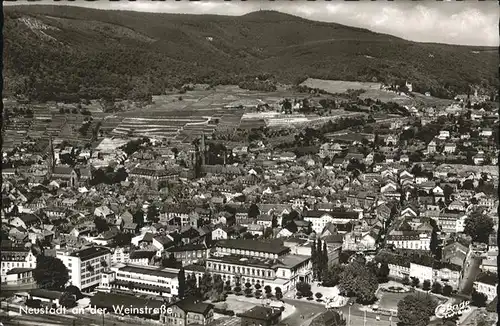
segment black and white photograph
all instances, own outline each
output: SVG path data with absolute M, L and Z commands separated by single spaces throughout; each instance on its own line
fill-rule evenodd
M 2 142 L 0 326 L 492 326 L 498 324 L 498 205 L 500 4 L 496 1 L 256 1 L 148 1 L 83 1 L 2 1 Z

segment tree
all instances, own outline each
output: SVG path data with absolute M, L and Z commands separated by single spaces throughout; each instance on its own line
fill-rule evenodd
M 109 230 L 109 226 L 107 222 L 102 217 L 98 216 L 96 216 L 94 220 L 94 222 L 96 229 L 99 232 L 97 233 L 102 233 L 107 231 Z
M 260 213 L 260 211 L 258 207 L 255 203 L 252 203 L 249 208 L 248 213 L 248 218 L 257 218 Z
M 277 227 L 278 227 L 278 221 L 276 215 L 273 215 L 272 218 L 272 227 L 273 229 Z
M 66 286 L 65 292 L 69 293 L 70 294 L 74 295 L 76 300 L 79 300 L 83 298 L 83 296 L 80 290 L 77 286 L 71 285 L 67 287 Z
M 303 296 L 307 296 L 307 293 L 308 295 L 310 291 L 311 293 L 311 285 L 305 282 L 298 282 L 296 286 L 297 291 Z
M 280 287 L 276 287 L 275 290 L 275 296 L 277 300 L 281 300 L 283 297 L 282 291 Z
M 398 304 L 398 318 L 403 325 L 422 326 L 428 325 L 430 321 L 430 317 L 434 315 L 437 304 L 429 295 L 408 295 L 402 300 Z
M 384 283 L 388 281 L 389 272 L 390 272 L 387 262 L 382 262 L 379 269 L 378 270 L 378 279 L 379 283 Z
M 201 297 L 205 300 L 207 299 L 210 291 L 211 291 L 213 283 L 212 282 L 212 278 L 210 274 L 208 273 L 204 273 L 200 281 L 199 288 Z
M 422 288 L 425 291 L 429 291 L 431 287 L 431 284 L 430 280 L 424 280 Z
M 431 292 L 438 294 L 441 294 L 443 289 L 442 290 L 442 286 L 441 283 L 437 282 L 434 282 L 432 285 Z
M 320 301 L 323 295 L 321 294 L 323 293 L 317 292 L 315 295 L 318 301 Z
M 231 286 L 231 282 L 229 280 L 227 281 L 226 282 L 224 287 L 224 291 L 229 292 L 231 292 L 232 288 Z
M 410 280 L 408 276 L 405 275 L 402 280 L 402 282 L 404 285 L 408 285 L 410 284 Z
M 197 284 L 196 276 L 194 275 L 187 275 L 185 284 L 186 284 L 185 288 L 184 297 L 191 297 L 200 298 L 200 292 L 198 287 Z
M 318 277 L 317 272 L 318 274 L 318 257 L 316 240 L 315 238 L 311 246 L 311 259 L 312 265 L 313 279 L 317 279 Z
M 271 286 L 268 285 L 264 287 L 264 292 L 265 290 L 266 295 L 268 298 L 272 296 L 272 290 Z
M 69 280 L 69 274 L 68 270 L 61 260 L 55 257 L 39 255 L 37 258 L 36 267 L 33 272 L 33 276 L 38 285 L 42 288 L 50 290 L 58 290 L 62 289 Z
M 322 278 L 321 278 L 324 272 L 328 270 L 328 251 L 326 242 L 323 242 L 323 248 L 320 254 L 321 256 L 320 276 L 320 280 L 322 280 Z
M 418 286 L 420 282 L 420 280 L 418 278 L 414 277 L 413 278 L 412 276 L 411 281 L 413 287 L 418 287 Z
M 339 284 L 340 280 L 340 276 L 343 270 L 343 269 L 342 265 L 336 264 L 332 266 L 331 266 L 325 271 L 324 272 L 322 278 L 322 286 L 329 287 L 333 287 Z
M 371 269 L 363 265 L 356 263 L 350 263 L 343 271 L 340 276 L 339 286 L 342 292 L 347 296 L 357 298 L 357 302 L 363 304 L 372 302 L 376 299 L 375 294 L 378 288 L 378 279 Z
M 493 232 L 494 224 L 493 220 L 488 216 L 482 214 L 478 212 L 474 212 L 465 219 L 465 224 L 464 233 L 472 237 L 472 240 L 476 242 L 486 243 L 487 245 L 489 238 L 490 234 Z
M 437 254 L 438 244 L 438 237 L 437 232 L 435 228 L 434 227 L 431 233 L 430 246 L 430 251 L 435 255 Z
M 450 285 L 446 285 L 443 287 L 442 294 L 445 296 L 450 296 L 452 294 L 453 290 L 453 289 Z
M 137 224 L 139 228 L 140 227 L 144 226 L 144 214 L 142 210 L 138 209 L 134 214 L 133 212 L 133 223 Z
M 155 204 L 152 204 L 148 207 L 147 212 L 147 218 L 149 221 L 158 222 L 159 218 L 158 220 L 159 211 Z
M 64 292 L 59 299 L 59 301 L 60 305 L 64 307 L 69 309 L 74 307 L 77 306 L 75 295 L 72 294 L 68 292 Z
M 486 295 L 477 291 L 475 289 L 472 291 L 471 298 L 471 304 L 477 307 L 485 307 L 486 305 L 487 299 L 488 299 Z
M 183 268 L 182 267 L 179 271 L 178 276 L 178 294 L 179 298 L 183 299 L 185 297 L 186 287 L 186 281 L 185 272 Z

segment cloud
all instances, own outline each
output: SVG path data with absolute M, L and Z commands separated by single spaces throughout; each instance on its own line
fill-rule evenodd
M 111 2 L 103 1 L 89 2 L 77 1 L 69 3 L 58 2 L 59 5 L 74 5 L 101 9 L 200 14 L 241 15 L 261 9 L 270 10 L 277 10 L 309 19 L 336 23 L 369 29 L 381 33 L 386 33 L 413 41 L 447 43 L 469 45 L 481 45 L 496 46 L 500 45 L 500 40 L 498 30 L 498 23 L 500 15 L 496 1 L 482 1 L 440 2 L 436 1 L 366 2 L 288 2 L 282 1 L 271 2 L 257 1 L 235 2 L 217 1 L 177 2 L 141 1 L 131 2 L 127 1 Z M 43 0 L 37 3 L 55 4 L 47 0 Z

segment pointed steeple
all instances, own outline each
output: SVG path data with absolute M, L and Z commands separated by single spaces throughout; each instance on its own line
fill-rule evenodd
M 205 137 L 204 133 L 202 133 L 200 150 L 202 166 L 206 165 L 205 164 L 205 157 L 206 153 L 205 142 Z
M 48 156 L 47 162 L 49 175 L 50 174 L 52 174 L 55 164 L 55 159 L 54 148 L 52 138 L 52 136 L 49 136 Z

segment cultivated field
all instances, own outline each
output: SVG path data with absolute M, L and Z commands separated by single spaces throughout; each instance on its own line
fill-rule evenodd
M 306 86 L 312 88 L 318 88 L 333 94 L 336 93 L 343 93 L 350 89 L 357 90 L 361 89 L 366 90 L 381 89 L 381 83 L 365 82 L 355 82 L 336 80 L 325 80 L 309 78 L 299 85 Z

